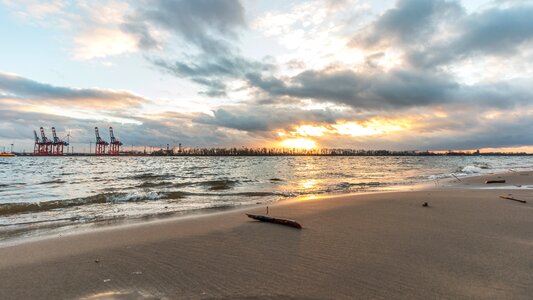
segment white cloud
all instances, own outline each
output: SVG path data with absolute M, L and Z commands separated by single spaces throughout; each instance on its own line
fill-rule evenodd
M 355 0 L 346 1 L 341 4 L 332 6 L 325 5 L 323 1 L 317 0 L 291 6 L 288 11 L 277 11 L 265 13 L 253 23 L 253 27 L 267 37 L 274 37 L 279 44 L 287 50 L 286 54 L 276 57 L 281 63 L 290 65 L 290 67 L 283 70 L 285 75 L 293 75 L 305 69 L 322 69 L 332 65 L 344 65 L 352 67 L 365 63 L 364 53 L 356 49 L 351 49 L 346 46 L 350 38 L 347 33 L 361 26 L 363 18 L 355 18 L 369 11 L 370 7 Z M 306 62 L 300 67 L 294 67 L 294 61 Z
M 134 36 L 127 34 L 118 29 L 99 28 L 81 34 L 74 38 L 75 47 L 74 50 L 74 58 L 82 60 L 88 60 L 96 58 L 100 58 L 112 55 L 116 55 L 135 52 L 138 50 L 138 41 Z
M 35 19 L 33 18 L 41 19 L 47 17 L 51 15 L 58 14 L 62 13 L 68 5 L 68 1 L 64 0 L 58 0 L 48 1 L 44 2 L 36 0 L 3 0 L 2 2 L 9 7 L 14 10 L 16 10 L 18 15 L 26 19 Z

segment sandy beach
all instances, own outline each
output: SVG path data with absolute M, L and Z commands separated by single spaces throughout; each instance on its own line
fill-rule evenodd
M 530 298 L 533 293 L 533 190 L 533 172 L 511 172 L 513 173 L 464 178 L 423 190 L 351 195 L 287 201 L 269 207 L 270 215 L 292 218 L 304 225 L 302 230 L 250 220 L 243 213 L 265 213 L 264 206 L 200 216 L 185 217 L 142 224 L 114 227 L 0 247 L 0 299 L 323 299 L 413 299 Z M 486 185 L 485 180 L 505 179 L 507 183 Z M 500 198 L 509 194 L 516 199 L 527 200 L 526 204 Z M 421 206 L 428 201 L 429 207 Z

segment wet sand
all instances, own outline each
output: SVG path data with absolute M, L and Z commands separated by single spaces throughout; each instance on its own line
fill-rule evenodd
M 243 212 L 265 213 L 264 206 L 203 216 L 167 220 L 137 225 L 123 226 L 24 243 L 0 248 L 0 299 L 281 299 L 342 299 L 365 298 L 379 299 L 478 298 L 530 298 L 533 293 L 533 187 L 533 172 L 513 172 L 512 173 L 470 178 L 425 190 L 354 195 L 284 202 L 270 207 L 270 215 L 293 218 L 303 225 L 303 230 L 249 220 Z M 493 177 L 506 179 L 506 184 L 485 185 L 484 181 Z M 499 198 L 508 194 L 529 202 L 525 204 Z M 421 206 L 428 201 L 429 207 Z

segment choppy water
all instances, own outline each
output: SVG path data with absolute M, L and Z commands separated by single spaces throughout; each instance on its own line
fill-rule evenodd
M 26 157 L 0 158 L 0 240 L 22 235 L 36 235 L 66 226 L 101 223 L 116 220 L 142 219 L 153 216 L 170 215 L 188 212 L 260 203 L 267 203 L 285 198 L 306 195 L 382 190 L 393 186 L 410 184 L 448 177 L 512 169 L 533 169 L 533 157 L 520 157 Z

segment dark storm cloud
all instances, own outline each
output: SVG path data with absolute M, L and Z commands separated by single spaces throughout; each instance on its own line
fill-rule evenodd
M 520 48 L 533 42 L 533 5 L 528 5 L 516 6 L 504 9 L 496 8 L 491 9 L 478 13 L 469 15 L 457 21 L 458 22 L 455 36 L 447 40 L 432 45 L 426 49 L 411 51 L 408 55 L 409 60 L 415 65 L 426 67 L 431 67 L 456 62 L 469 57 L 480 56 L 491 56 L 508 57 L 517 54 Z
M 432 0 L 401 0 L 396 3 L 395 7 L 388 10 L 364 29 L 357 32 L 349 45 L 353 47 L 374 48 L 389 46 L 404 51 L 407 59 L 414 67 L 429 68 L 452 63 L 457 63 L 466 58 L 478 56 L 498 56 L 503 57 L 516 54 L 520 48 L 533 40 L 533 4 L 524 2 L 518 2 L 514 5 L 509 7 L 499 7 L 483 10 L 477 13 L 467 14 L 458 1 Z
M 319 102 L 331 102 L 351 106 L 352 108 L 373 111 L 380 111 L 397 109 L 401 108 L 424 107 L 461 104 L 467 106 L 478 106 L 502 108 L 511 108 L 517 105 L 530 104 L 533 98 L 533 92 L 528 88 L 527 84 L 519 81 L 481 83 L 470 85 L 461 84 L 445 73 L 408 69 L 385 72 L 378 71 L 362 73 L 358 73 L 351 70 L 321 71 L 306 71 L 286 80 L 282 80 L 272 77 L 265 78 L 249 74 L 248 79 L 251 84 L 274 96 L 286 96 L 303 99 L 312 99 Z
M 470 116 L 464 116 L 468 122 L 458 121 L 463 125 L 454 127 L 452 131 L 444 132 L 437 132 L 431 135 L 421 134 L 417 137 L 414 135 L 410 138 L 410 142 L 414 145 L 423 145 L 430 149 L 473 149 L 495 147 L 511 147 L 527 145 L 533 145 L 533 135 L 530 134 L 533 129 L 533 122 L 530 115 L 518 116 L 514 116 L 511 118 L 504 117 L 493 120 L 482 119 L 472 120 L 476 112 L 472 112 Z
M 154 49 L 160 47 L 160 42 L 154 37 L 150 33 L 150 31 L 146 23 L 139 22 L 139 23 L 131 21 L 130 22 L 121 24 L 120 29 L 125 32 L 133 35 L 137 37 L 138 43 L 139 48 L 146 50 Z M 130 18 L 133 19 L 135 18 Z
M 212 0 L 196 0 L 192 1 L 182 0 L 158 0 L 148 2 L 143 7 L 139 7 L 135 16 L 133 16 L 124 25 L 129 32 L 136 32 L 142 36 L 144 40 L 157 40 L 153 37 L 148 37 L 149 33 L 147 29 L 147 25 L 156 26 L 177 34 L 185 40 L 194 44 L 206 52 L 213 53 L 220 51 L 221 48 L 226 49 L 227 46 L 223 38 L 236 38 L 238 34 L 237 30 L 245 26 L 244 15 L 244 9 L 239 0 L 228 0 L 224 1 Z
M 270 129 L 271 122 L 270 122 L 264 118 L 257 118 L 257 115 L 242 114 L 242 112 L 233 112 L 223 109 L 218 109 L 213 112 L 213 116 L 208 115 L 204 114 L 194 119 L 195 122 L 200 123 L 208 124 L 230 128 L 247 131 L 265 131 Z
M 178 77 L 185 77 L 207 88 L 203 93 L 212 96 L 223 96 L 226 92 L 225 79 L 242 78 L 245 73 L 265 68 L 264 64 L 247 60 L 240 55 L 238 49 L 232 45 L 238 38 L 240 30 L 246 29 L 243 6 L 239 0 L 220 1 L 214 0 L 179 1 L 159 0 L 138 8 L 135 15 L 130 17 L 127 22 L 122 25 L 123 30 L 131 34 L 138 36 L 141 48 L 145 49 L 156 48 L 159 44 L 156 38 L 150 35 L 150 27 L 160 28 L 172 33 L 184 42 L 186 47 L 191 45 L 195 47 L 197 54 L 188 54 L 182 53 L 180 59 L 149 59 L 156 66 Z
M 348 105 L 358 109 L 381 110 L 454 104 L 459 103 L 466 105 L 484 105 L 492 107 L 509 108 L 519 104 L 526 104 L 531 101 L 533 94 L 530 89 L 514 82 L 497 81 L 468 85 L 461 82 L 440 66 L 460 63 L 463 59 L 471 57 L 500 56 L 505 59 L 519 52 L 521 48 L 533 40 L 533 6 L 524 4 L 503 8 L 493 8 L 469 15 L 457 1 L 433 0 L 401 0 L 396 3 L 395 7 L 386 11 L 375 20 L 355 34 L 349 46 L 380 50 L 368 56 L 366 61 L 367 67 L 355 71 L 341 66 L 334 69 L 304 71 L 292 77 L 282 78 L 256 73 L 247 74 L 247 78 L 251 86 L 257 87 L 272 97 L 286 96 L 303 99 L 312 99 L 318 102 L 332 102 Z M 405 55 L 405 62 L 387 71 L 380 69 L 379 60 L 384 58 L 391 49 L 402 50 Z
M 49 103 L 62 103 L 72 105 L 86 106 L 93 105 L 115 107 L 137 106 L 148 101 L 142 97 L 128 92 L 99 89 L 78 89 L 66 87 L 60 87 L 38 82 L 18 76 L 0 72 L 0 93 L 3 94 L 2 98 L 14 98 L 29 101 L 34 101 L 38 100 L 40 104 Z
M 455 1 L 435 0 L 399 0 L 394 8 L 388 10 L 369 26 L 357 34 L 351 42 L 352 46 L 372 47 L 384 43 L 393 43 L 407 45 L 413 42 L 425 42 L 425 38 L 434 33 L 439 22 L 462 14 L 463 10 L 459 4 Z
M 171 62 L 159 59 L 152 61 L 155 65 L 168 72 L 177 76 L 184 76 L 189 78 L 193 81 L 207 87 L 206 94 L 210 96 L 220 96 L 225 94 L 226 86 L 223 80 L 231 78 L 244 78 L 248 72 L 255 72 L 269 69 L 270 65 L 257 62 L 253 62 L 238 56 L 227 55 L 225 56 L 218 56 L 202 55 L 189 59 L 187 63 L 179 61 Z
M 354 118 L 358 116 L 350 111 L 342 111 L 327 109 L 321 109 L 305 110 L 292 107 L 267 106 L 257 107 L 250 106 L 246 107 L 235 107 L 221 108 L 213 111 L 213 115 L 202 114 L 193 119 L 194 122 L 219 126 L 250 132 L 269 132 L 278 129 L 285 129 L 300 124 L 318 123 L 323 124 L 335 123 L 337 119 Z
M 399 107 L 422 106 L 450 101 L 452 94 L 460 87 L 456 83 L 444 76 L 407 71 L 396 71 L 388 73 L 359 73 L 349 70 L 341 70 L 337 71 L 306 71 L 285 81 L 274 78 L 262 78 L 258 76 L 248 76 L 251 83 L 272 95 L 314 99 L 321 101 L 329 101 L 348 105 L 355 108 L 374 109 L 383 109 Z

